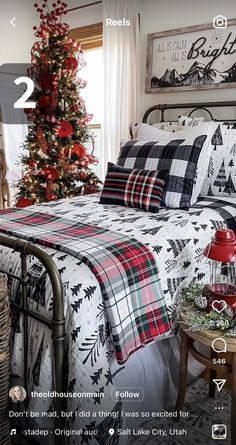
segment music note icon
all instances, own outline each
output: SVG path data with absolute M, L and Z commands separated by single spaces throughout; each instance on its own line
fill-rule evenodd
M 11 429 L 10 435 L 16 435 L 16 429 Z

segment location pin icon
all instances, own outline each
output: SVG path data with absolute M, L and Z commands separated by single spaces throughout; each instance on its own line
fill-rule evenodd
M 109 434 L 112 436 L 115 432 L 116 431 L 112 428 L 109 429 Z

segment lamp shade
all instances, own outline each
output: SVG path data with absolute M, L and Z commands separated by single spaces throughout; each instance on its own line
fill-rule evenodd
M 208 258 L 216 261 L 228 263 L 236 263 L 236 241 L 234 232 L 230 229 L 218 229 L 215 234 L 215 238 L 212 241 L 204 250 L 203 254 Z

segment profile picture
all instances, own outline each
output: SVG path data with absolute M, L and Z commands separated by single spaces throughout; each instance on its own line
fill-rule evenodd
M 216 424 L 212 426 L 212 438 L 215 439 L 226 439 L 227 437 L 227 428 L 225 424 Z
M 9 394 L 10 399 L 15 403 L 19 402 L 23 402 L 26 398 L 26 393 L 25 389 L 21 386 L 15 386 L 10 389 Z

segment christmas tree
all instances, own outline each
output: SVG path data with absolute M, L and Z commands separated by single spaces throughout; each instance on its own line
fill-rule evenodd
M 226 183 L 226 175 L 224 161 L 223 161 L 221 165 L 220 169 L 216 178 L 213 185 L 217 187 L 219 187 L 219 192 L 223 191 L 222 190 L 222 187 L 225 187 Z
M 207 195 L 210 196 L 214 196 L 212 189 L 212 188 L 213 187 L 209 186 Z
M 63 16 L 66 12 L 67 4 L 59 0 L 50 6 L 50 0 L 44 0 L 34 4 L 40 16 L 41 22 L 39 28 L 34 25 L 35 35 L 39 40 L 33 46 L 31 53 L 32 67 L 28 70 L 28 74 L 34 82 L 35 88 L 31 100 L 36 101 L 36 108 L 26 109 L 28 119 L 31 123 L 24 147 L 24 153 L 21 160 L 24 168 L 24 176 L 18 183 L 18 197 L 17 206 L 22 207 L 36 203 L 70 197 L 82 194 L 94 193 L 99 190 L 101 183 L 89 165 L 96 165 L 98 161 L 94 154 L 94 144 L 92 136 L 88 128 L 88 123 L 93 116 L 87 113 L 85 105 L 79 91 L 87 85 L 78 76 L 78 70 L 84 66 L 83 53 L 79 43 L 69 36 L 69 26 L 61 21 Z M 90 152 L 88 147 L 92 145 Z
M 223 192 L 228 193 L 230 195 L 231 193 L 235 193 L 236 191 L 232 178 L 231 173 L 230 173 L 224 189 Z
M 215 132 L 212 137 L 211 142 L 212 145 L 214 145 L 214 150 L 216 150 L 216 147 L 220 145 L 223 145 L 223 140 L 221 130 L 220 124 L 219 124 Z

